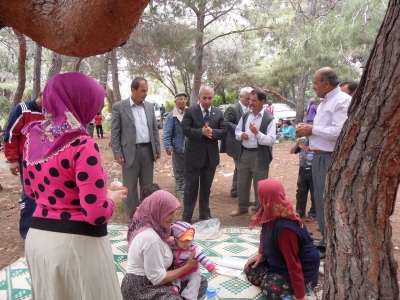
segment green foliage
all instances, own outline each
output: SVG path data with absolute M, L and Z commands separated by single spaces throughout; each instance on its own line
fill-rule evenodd
M 232 94 L 225 94 L 226 104 L 233 104 L 237 103 L 238 99 L 238 95 Z M 224 104 L 223 99 L 221 95 L 216 95 L 215 97 L 212 105 L 216 107 L 220 105 Z
M 6 97 L 2 96 L 0 96 L 0 127 L 1 125 L 2 129 L 7 121 L 9 114 L 13 107 L 12 102 L 13 101 L 9 101 Z
M 172 110 L 175 106 L 175 102 L 173 101 L 166 101 L 165 104 L 166 112 L 168 112 Z

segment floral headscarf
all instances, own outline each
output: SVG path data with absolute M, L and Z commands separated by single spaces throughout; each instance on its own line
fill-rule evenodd
M 165 228 L 160 225 L 161 221 L 170 214 L 181 206 L 180 202 L 169 192 L 162 190 L 158 190 L 143 200 L 143 201 L 137 209 L 133 217 L 128 230 L 128 248 L 136 235 L 148 228 L 153 228 L 163 241 L 167 242 L 168 239 L 171 234 L 171 227 Z
M 43 112 L 45 115 L 45 120 L 30 123 L 23 128 L 23 134 L 27 135 L 27 140 L 25 158 L 29 164 L 39 163 L 47 160 L 65 149 L 75 140 L 81 136 L 88 136 L 86 129 L 86 125 L 92 120 L 101 107 L 104 101 L 105 92 L 103 87 L 90 77 L 78 72 L 72 72 L 53 76 L 48 82 L 43 92 Z
M 300 227 L 304 227 L 300 217 L 296 212 L 291 201 L 286 199 L 284 188 L 282 184 L 278 181 L 273 179 L 267 179 L 258 182 L 258 194 L 260 201 L 260 209 L 257 213 L 254 219 L 250 225 L 250 229 L 253 229 L 255 226 L 272 221 L 279 218 L 284 218 L 292 220 L 298 221 Z

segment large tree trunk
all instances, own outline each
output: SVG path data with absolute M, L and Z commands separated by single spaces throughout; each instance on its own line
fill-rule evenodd
M 298 85 L 298 93 L 296 105 L 296 118 L 295 120 L 296 124 L 303 122 L 304 118 L 304 106 L 305 92 L 308 82 L 308 75 L 306 74 L 301 74 Z
M 111 62 L 113 89 L 113 94 L 114 102 L 120 101 L 121 99 L 119 84 L 118 67 L 117 53 L 116 49 L 113 49 L 111 52 Z
M 197 98 L 201 85 L 201 80 L 203 73 L 203 59 L 204 47 L 203 43 L 204 39 L 205 12 L 200 9 L 195 11 L 197 19 L 197 25 L 195 51 L 195 70 L 193 82 L 193 86 L 190 97 L 189 102 L 189 106 L 197 104 Z
M 53 76 L 60 73 L 62 66 L 62 59 L 61 55 L 55 52 L 53 52 L 52 55 L 52 64 L 49 70 L 47 78 L 47 81 Z
M 142 13 L 150 0 L 109 0 L 105 1 L 91 0 L 46 1 L 26 0 L 0 0 L 0 28 L 8 26 L 16 29 L 45 47 L 61 54 L 78 57 L 86 57 L 106 52 L 126 42 L 140 18 Z
M 33 96 L 36 97 L 41 90 L 41 65 L 42 59 L 41 61 L 42 53 L 42 46 L 36 43 L 35 49 L 34 60 L 34 68 L 33 87 Z
M 400 165 L 400 91 L 399 87 L 400 69 L 399 59 L 400 43 L 400 0 L 391 0 L 383 23 L 356 93 L 353 98 L 348 113 L 349 117 L 339 138 L 329 168 L 325 193 L 325 221 L 326 225 L 327 257 L 324 286 L 324 299 L 398 299 L 399 291 L 397 273 L 397 264 L 393 256 L 391 239 L 392 231 L 389 219 L 393 212 L 399 183 Z
M 18 84 L 17 89 L 14 95 L 13 103 L 13 107 L 14 106 L 21 102 L 23 94 L 25 89 L 26 79 L 26 56 L 27 54 L 26 41 L 24 37 L 18 30 L 14 29 L 13 28 L 14 33 L 16 36 L 18 40 L 19 46 L 18 69 Z

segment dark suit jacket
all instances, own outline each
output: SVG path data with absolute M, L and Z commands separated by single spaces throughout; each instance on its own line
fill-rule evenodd
M 124 166 L 129 168 L 134 162 L 136 146 L 136 128 L 132 110 L 130 106 L 130 96 L 129 98 L 118 102 L 114 103 L 112 109 L 111 138 L 111 145 L 115 158 L 123 157 L 125 162 Z M 154 111 L 154 104 L 144 101 L 143 103 L 147 120 L 148 129 L 149 129 L 150 140 L 154 157 L 154 161 L 156 161 L 156 155 L 161 153 L 158 129 Z
M 210 121 L 209 125 L 213 130 L 212 139 L 208 138 L 202 135 L 202 129 L 205 125 L 202 112 L 199 103 L 186 109 L 183 119 L 181 123 L 183 134 L 187 137 L 185 149 L 185 164 L 195 168 L 201 168 L 207 165 L 212 168 L 216 167 L 220 162 L 218 145 L 218 141 L 226 136 L 226 129 L 222 112 L 218 109 L 214 107 L 210 107 Z M 208 156 L 208 161 L 205 160 Z
M 239 158 L 242 142 L 235 139 L 235 130 L 238 123 L 243 114 L 243 110 L 240 104 L 236 103 L 237 104 L 231 106 L 227 108 L 224 114 L 224 120 L 227 130 L 227 135 L 221 142 L 220 153 L 227 153 L 231 157 L 235 159 Z

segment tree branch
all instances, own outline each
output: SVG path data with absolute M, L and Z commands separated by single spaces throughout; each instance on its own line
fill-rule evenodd
M 210 13 L 209 16 L 210 14 L 213 18 L 213 19 L 209 21 L 209 22 L 205 24 L 203 28 L 205 28 L 212 23 L 221 17 L 225 15 L 231 11 L 234 7 L 234 5 L 225 11 L 219 12 L 219 15 L 214 16 L 214 14 Z
M 273 90 L 259 87 L 256 86 L 250 82 L 246 80 L 245 79 L 245 83 L 249 86 L 255 89 L 259 89 L 267 93 L 268 93 L 272 94 L 280 99 L 285 102 L 292 104 L 294 106 L 296 106 L 296 103 L 286 98 L 277 92 Z
M 261 27 L 246 29 L 244 29 L 232 31 L 219 35 L 215 37 L 210 40 L 209 40 L 202 45 L 203 47 L 217 39 L 221 37 L 230 35 L 232 34 L 241 33 L 245 32 L 258 30 L 263 29 L 274 29 L 274 27 L 267 26 L 263 26 Z

